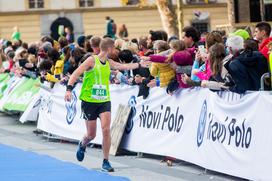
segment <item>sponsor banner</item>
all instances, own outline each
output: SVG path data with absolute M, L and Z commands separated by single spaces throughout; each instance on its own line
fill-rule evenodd
M 3 96 L 4 92 L 8 86 L 8 82 L 10 78 L 8 74 L 0 74 L 0 100 Z
M 139 152 L 170 156 L 196 164 L 208 169 L 236 176 L 253 180 L 272 180 L 270 172 L 270 165 L 272 161 L 270 154 L 272 147 L 269 140 L 272 138 L 271 125 L 271 119 L 268 113 L 272 108 L 272 96 L 265 92 L 256 92 L 247 94 L 242 96 L 229 92 L 222 95 L 223 99 L 219 97 L 217 93 L 212 92 L 207 89 L 190 89 L 182 90 L 177 94 L 172 96 L 166 95 L 165 90 L 157 88 L 152 88 L 148 99 L 144 100 L 138 98 L 134 107 L 135 115 L 131 122 L 133 126 L 130 132 L 126 134 L 122 143 L 122 147 L 129 150 Z
M 36 94 L 35 95 L 25 111 L 24 111 L 19 120 L 20 122 L 24 123 L 28 121 L 37 121 L 38 119 L 40 106 L 41 104 L 42 94 L 44 98 L 46 94 L 43 95 L 44 92 L 40 91 L 43 89 L 49 91 L 51 91 L 50 85 L 51 86 L 49 82 L 45 82 L 42 84 L 40 84 L 40 88 L 38 93 Z
M 0 99 L 0 111 L 6 111 L 3 108 L 4 105 L 8 99 L 10 94 L 14 91 L 15 91 L 16 87 L 20 86 L 25 80 L 25 78 L 21 78 L 14 76 L 10 78 L 7 83 L 8 84 L 7 89 L 6 87 L 3 93 L 3 95 Z
M 111 85 L 112 121 L 116 114 L 119 103 L 125 104 L 128 103 L 132 108 L 126 128 L 121 147 L 131 151 L 170 156 L 193 163 L 208 169 L 252 180 L 272 180 L 269 167 L 272 162 L 270 155 L 272 148 L 270 141 L 272 134 L 270 130 L 271 124 L 269 113 L 272 108 L 272 100 L 269 92 L 254 92 L 243 95 L 236 94 L 228 92 L 212 92 L 207 89 L 188 89 L 180 90 L 172 96 L 167 95 L 164 89 L 155 87 L 151 89 L 148 99 L 136 98 L 138 92 L 138 88 L 134 87 L 115 85 Z M 72 139 L 80 140 L 86 132 L 85 122 L 82 118 L 79 97 L 81 85 L 77 85 L 73 93 L 73 100 L 67 104 L 64 100 L 65 87 L 57 83 L 51 91 L 44 89 L 40 89 L 40 104 L 38 124 L 38 128 L 55 135 Z M 97 124 L 97 137 L 93 142 L 101 145 L 102 140 L 100 123 L 98 119 Z
M 39 83 L 39 79 L 35 79 L 23 78 L 21 83 L 9 94 L 8 95 L 7 99 L 3 105 L 3 109 L 5 110 L 12 111 L 22 111 L 22 112 L 26 110 L 29 104 L 32 100 L 33 96 L 35 96 L 35 94 L 37 94 L 40 88 L 36 86 L 35 85 Z
M 36 94 L 35 95 L 32 99 L 32 100 L 25 111 L 24 111 L 19 120 L 22 123 L 24 123 L 28 121 L 35 121 L 35 123 L 38 119 L 38 115 L 40 106 L 40 104 L 41 99 L 40 92 Z
M 81 140 L 86 133 L 85 121 L 82 116 L 81 109 L 81 102 L 79 99 L 79 95 L 81 87 L 81 84 L 78 84 L 75 88 L 72 93 L 72 98 L 71 102 L 65 102 L 64 99 L 65 90 L 65 86 L 56 83 L 51 92 L 41 88 L 40 96 L 41 94 L 41 102 L 40 106 L 38 124 L 38 128 L 49 133 L 70 139 Z M 120 103 L 127 103 L 132 95 L 138 94 L 138 88 L 126 86 L 116 85 L 111 85 L 110 88 L 111 92 L 112 110 L 112 121 L 115 116 Z M 102 143 L 102 136 L 100 120 L 98 118 L 97 123 L 97 127 L 96 138 L 91 142 L 95 143 L 100 144 Z

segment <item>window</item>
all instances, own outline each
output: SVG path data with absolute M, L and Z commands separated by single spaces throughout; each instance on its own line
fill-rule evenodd
M 205 21 L 204 22 L 198 21 L 200 22 L 193 22 L 192 25 L 194 27 L 202 33 L 207 32 L 209 32 L 209 23 Z
M 79 7 L 90 7 L 94 6 L 94 0 L 79 0 Z
M 139 0 L 128 0 L 127 5 L 136 5 L 140 3 Z
M 218 1 L 216 0 L 186 0 L 187 4 L 198 4 L 211 3 L 215 3 Z
M 272 21 L 272 14 L 271 10 L 272 8 L 272 4 L 266 4 L 265 7 L 265 20 L 268 21 Z
M 29 9 L 44 8 L 44 0 L 30 0 L 28 1 L 29 3 Z

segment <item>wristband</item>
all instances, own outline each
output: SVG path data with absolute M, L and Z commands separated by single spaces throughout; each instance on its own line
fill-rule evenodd
M 72 91 L 74 87 L 75 86 L 69 85 L 66 86 L 66 91 Z

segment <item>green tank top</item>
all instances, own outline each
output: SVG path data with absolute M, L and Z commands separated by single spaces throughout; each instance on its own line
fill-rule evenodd
M 86 71 L 84 74 L 83 83 L 80 95 L 80 99 L 87 102 L 97 103 L 101 103 L 105 102 L 110 101 L 109 85 L 110 77 L 110 66 L 108 61 L 107 60 L 105 65 L 104 65 L 100 62 L 99 57 L 95 55 L 96 56 L 92 56 L 95 58 L 95 66 L 90 71 Z

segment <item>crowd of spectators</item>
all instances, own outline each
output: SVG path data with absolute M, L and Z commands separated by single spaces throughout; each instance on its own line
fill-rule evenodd
M 114 35 L 109 36 L 115 40 L 115 51 L 108 58 L 121 63 L 133 63 L 143 61 L 150 61 L 150 68 L 139 67 L 138 69 L 127 71 L 120 71 L 112 69 L 109 81 L 114 84 L 139 85 L 139 92 L 138 96 L 148 97 L 150 88 L 157 86 L 165 88 L 168 94 L 172 95 L 179 89 L 189 88 L 197 86 L 205 87 L 215 91 L 222 90 L 226 90 L 238 93 L 243 93 L 246 91 L 259 91 L 261 78 L 264 73 L 269 72 L 269 57 L 272 57 L 270 51 L 272 47 L 271 27 L 269 23 L 261 22 L 255 26 L 255 32 L 251 33 L 243 29 L 239 29 L 226 36 L 224 31 L 213 31 L 200 34 L 198 30 L 190 26 L 183 28 L 183 35 L 179 38 L 175 36 L 168 37 L 167 33 L 161 30 L 153 31 L 149 31 L 148 36 L 138 37 L 140 38 L 128 39 L 127 32 L 119 33 L 119 38 Z M 57 41 L 48 36 L 44 36 L 37 42 L 28 44 L 19 39 L 9 41 L 9 40 L 0 39 L 0 73 L 9 73 L 16 76 L 25 76 L 31 78 L 40 78 L 41 82 L 48 81 L 53 86 L 56 81 L 66 85 L 68 78 L 77 68 L 81 63 L 85 61 L 88 57 L 99 54 L 100 50 L 99 46 L 103 37 L 89 35 L 86 36 L 82 35 L 78 37 L 76 42 L 68 42 L 67 37 L 61 36 Z M 270 90 L 271 85 L 271 80 L 266 80 L 266 89 Z M 111 28 L 112 20 L 108 19 L 107 28 Z M 127 30 L 124 24 L 121 30 Z M 106 34 L 104 37 L 110 37 Z

